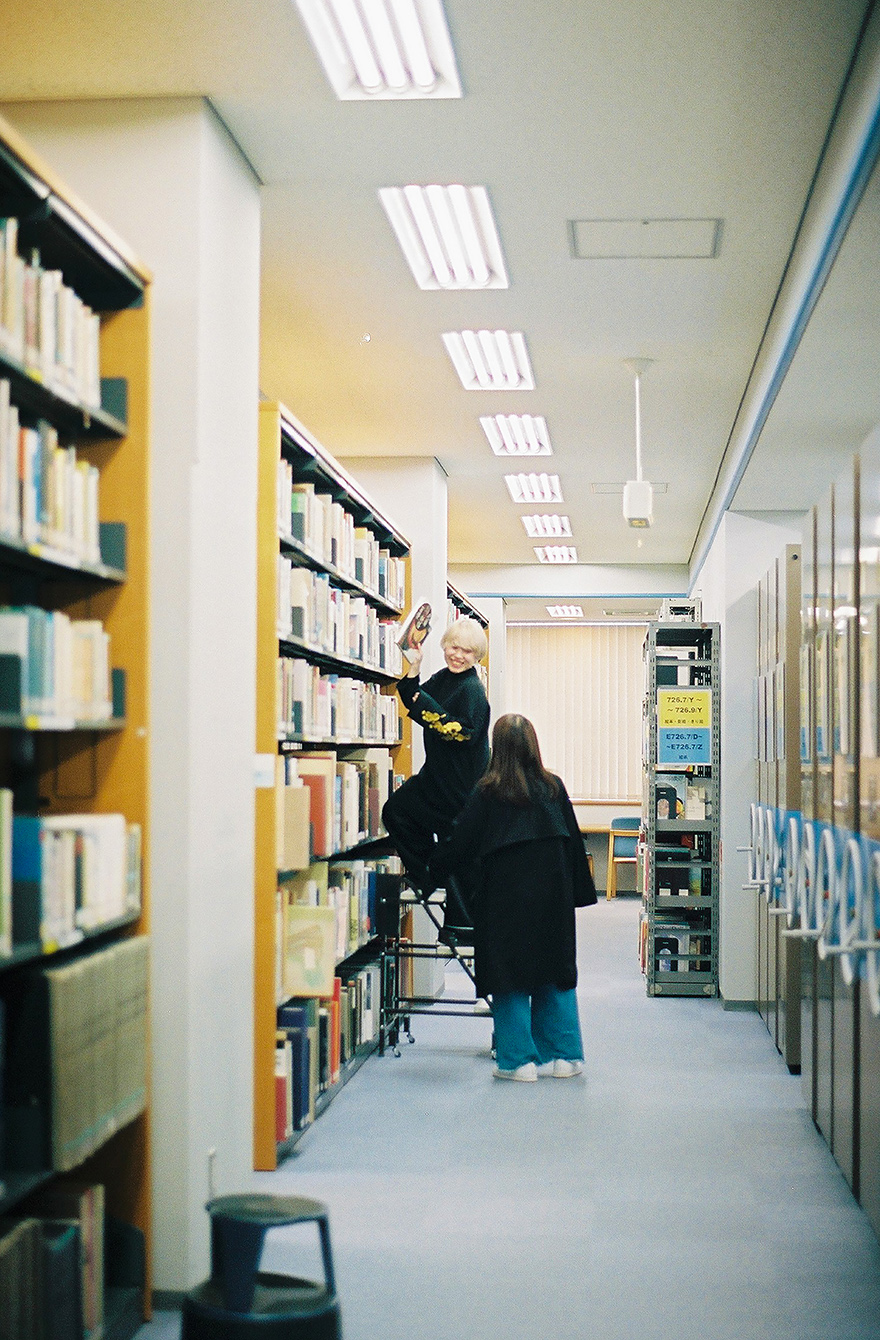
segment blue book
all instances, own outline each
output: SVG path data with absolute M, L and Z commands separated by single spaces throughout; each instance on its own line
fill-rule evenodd
M 13 815 L 12 868 L 12 935 L 14 944 L 39 942 L 41 938 L 42 908 L 42 820 L 37 816 Z

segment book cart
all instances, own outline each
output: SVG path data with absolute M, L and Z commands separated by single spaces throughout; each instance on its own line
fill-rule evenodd
M 254 1167 L 272 1170 L 381 1041 L 381 941 L 377 931 L 380 890 L 400 864 L 376 849 L 382 805 L 395 777 L 409 773 L 408 727 L 400 722 L 394 685 L 404 667 L 395 634 L 409 595 L 408 542 L 362 492 L 356 482 L 282 405 L 265 402 L 260 405 L 260 455 L 258 497 L 257 761 L 255 873 Z
M 670 622 L 649 624 L 645 644 L 646 691 L 644 717 L 643 815 L 638 875 L 643 901 L 640 923 L 641 962 L 649 995 L 717 995 L 720 846 L 720 625 L 709 623 Z
M 148 741 L 148 558 L 149 274 L 111 232 L 58 181 L 5 122 L 0 123 L 0 1076 L 3 1091 L 0 1115 L 0 1313 L 10 1335 L 75 1334 L 128 1340 L 150 1312 L 150 1175 L 147 1060 L 147 885 L 141 862 L 147 851 Z

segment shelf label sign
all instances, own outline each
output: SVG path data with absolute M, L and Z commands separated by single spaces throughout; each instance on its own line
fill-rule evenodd
M 690 764 L 709 764 L 711 760 L 711 688 L 668 689 L 658 689 L 657 696 L 658 747 L 657 758 L 659 764 L 681 763 Z

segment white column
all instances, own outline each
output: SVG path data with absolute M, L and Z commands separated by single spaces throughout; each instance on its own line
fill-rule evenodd
M 256 492 L 259 317 L 259 186 L 253 172 L 207 104 L 198 98 L 10 105 L 4 113 L 63 180 L 122 236 L 153 273 L 151 554 L 152 572 L 151 702 L 151 893 L 153 1048 L 154 1287 L 171 1291 L 187 1289 L 208 1273 L 208 1151 L 215 1150 L 215 1186 L 221 1194 L 248 1187 L 252 1166 L 253 902 Z
M 756 909 L 754 892 L 742 890 L 747 878 L 747 855 L 736 850 L 749 841 L 749 807 L 756 795 L 756 768 L 754 756 L 753 693 L 757 652 L 757 584 L 787 544 L 800 542 L 800 519 L 787 515 L 765 519 L 728 512 L 720 525 L 693 592 L 702 598 L 702 619 L 721 624 L 721 814 L 722 874 L 720 892 L 720 994 L 727 1003 L 756 1000 Z

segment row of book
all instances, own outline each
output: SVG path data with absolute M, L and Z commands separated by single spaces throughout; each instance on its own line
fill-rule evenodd
M 393 765 L 388 748 L 368 747 L 348 750 L 342 758 L 331 751 L 314 751 L 279 756 L 276 763 L 276 832 L 278 840 L 277 870 L 304 870 L 312 860 L 328 857 L 381 834 L 381 812 L 393 786 Z
M 56 428 L 41 418 L 34 427 L 21 425 L 18 407 L 12 401 L 12 390 L 8 380 L 0 378 L 0 533 L 28 544 L 38 544 L 83 563 L 100 563 L 99 499 L 99 470 L 78 456 L 75 446 L 60 446 Z
M 141 910 L 141 826 L 128 823 L 122 814 L 69 814 L 53 816 L 13 815 L 13 797 L 10 789 L 0 787 L 0 956 L 10 956 L 16 946 L 38 944 L 46 952 L 78 942 L 87 933 Z
M 58 723 L 109 721 L 113 712 L 109 635 L 99 620 L 73 620 L 63 611 L 49 611 L 36 605 L 0 608 L 0 687 L 7 710 L 18 711 L 21 715 L 51 718 Z
M 146 1110 L 148 939 L 140 935 L 64 963 L 32 969 L 17 992 L 6 997 L 4 1015 L 5 1047 L 4 1098 L 5 1141 L 7 1150 L 30 1166 L 64 1172 L 78 1166 L 116 1132 Z
M 655 914 L 653 920 L 653 971 L 664 973 L 712 973 L 712 937 L 705 927 Z M 640 965 L 643 973 L 647 973 L 650 953 L 650 930 L 648 917 L 643 914 L 640 920 Z
M 276 669 L 276 716 L 279 738 L 295 737 L 310 741 L 337 743 L 364 741 L 393 745 L 400 742 L 400 719 L 396 695 L 383 693 L 380 685 L 326 672 L 300 657 L 279 657 Z
M 3 1221 L 0 1238 L 0 1334 L 18 1340 L 102 1340 L 104 1333 L 104 1278 L 105 1186 L 58 1179 L 20 1205 L 15 1218 Z
M 43 267 L 38 252 L 32 251 L 29 262 L 19 255 L 18 219 L 11 217 L 0 219 L 0 351 L 57 394 L 88 408 L 100 408 L 100 319 L 64 281 L 60 271 Z
M 369 963 L 343 979 L 335 976 L 331 992 L 324 998 L 312 997 L 291 999 L 279 1008 L 277 1017 L 275 1082 L 276 1112 L 276 1140 L 281 1143 L 314 1121 L 318 1096 L 339 1082 L 344 1069 L 355 1057 L 359 1048 L 374 1042 L 379 1035 L 381 978 L 379 963 Z
M 400 610 L 405 602 L 405 563 L 382 546 L 369 527 L 356 525 L 353 515 L 329 494 L 318 492 L 312 482 L 293 482 L 293 466 L 282 458 L 278 471 L 278 528 L 281 538 L 298 542 L 316 560 L 350 580 L 358 583 L 375 596 Z
M 281 554 L 278 560 L 278 637 L 297 638 L 315 650 L 354 660 L 369 668 L 395 675 L 402 674 L 403 662 L 397 640 L 398 623 L 381 620 L 377 612 L 364 598 L 333 586 L 330 577 L 295 564 Z
M 711 784 L 706 778 L 696 778 L 683 771 L 657 772 L 654 777 L 654 801 L 656 818 L 663 820 L 671 819 L 704 820 L 711 816 Z M 650 784 L 650 775 L 646 773 L 646 785 Z
M 333 862 L 316 862 L 282 882 L 278 890 L 276 914 L 276 999 L 282 1000 L 292 995 L 317 996 L 330 994 L 338 964 L 376 936 L 378 929 L 378 891 L 382 876 L 400 873 L 399 857 L 391 856 L 377 859 Z

